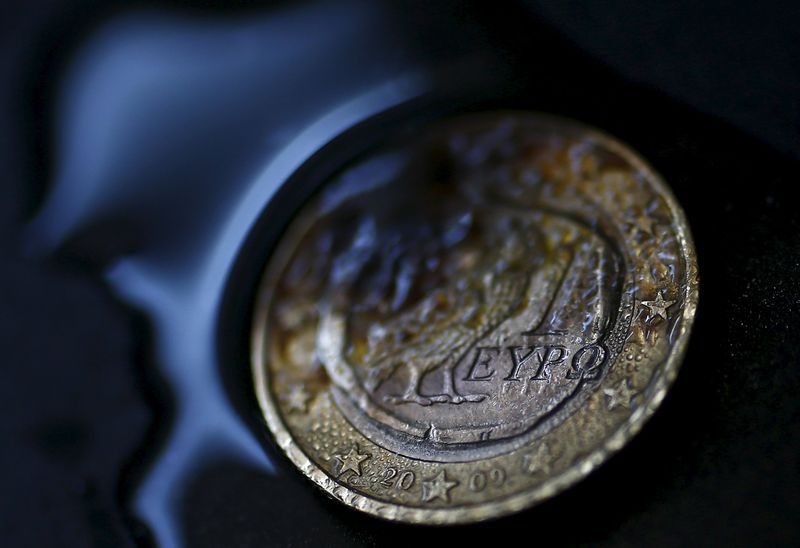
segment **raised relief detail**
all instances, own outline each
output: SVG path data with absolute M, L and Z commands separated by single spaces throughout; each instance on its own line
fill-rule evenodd
M 436 476 L 428 480 L 423 481 L 422 485 L 421 502 L 430 502 L 436 499 L 440 499 L 446 503 L 450 501 L 450 496 L 449 492 L 459 484 L 456 480 L 451 481 L 447 479 L 447 473 L 442 469 Z
M 335 385 L 336 402 L 358 427 L 370 420 L 404 434 L 451 445 L 508 438 L 525 432 L 569 399 L 581 394 L 582 384 L 601 378 L 610 354 L 602 341 L 620 319 L 622 276 L 621 260 L 611 243 L 565 215 L 533 211 L 527 215 L 484 207 L 461 216 L 461 235 L 432 224 L 424 241 L 408 236 L 401 250 L 380 244 L 387 238 L 377 227 L 377 221 L 364 222 L 340 244 L 342 251 L 331 259 L 333 275 L 320 309 L 316 354 Z M 337 266 L 357 256 L 358 264 L 337 276 Z M 430 436 L 429 427 L 435 420 L 439 437 Z
M 503 452 L 503 442 L 555 423 L 550 416 L 565 416 L 591 393 L 619 352 L 607 343 L 612 333 L 625 329 L 624 308 L 633 306 L 633 295 L 622 290 L 631 280 L 627 279 L 625 246 L 604 211 L 586 203 L 552 195 L 540 176 L 532 172 L 525 182 L 498 175 L 490 160 L 472 161 L 490 152 L 476 135 L 471 154 L 445 154 L 435 180 L 426 175 L 403 182 L 411 188 L 347 191 L 331 188 L 324 215 L 308 231 L 287 269 L 296 294 L 312 297 L 313 309 L 304 304 L 284 313 L 292 322 L 300 313 L 308 313 L 315 338 L 300 330 L 298 336 L 315 344 L 311 356 L 327 371 L 335 403 L 356 427 L 398 452 L 426 452 L 424 444 L 447 446 L 448 459 L 477 441 L 487 444 L 487 451 Z M 508 169 L 528 170 L 531 156 L 547 148 L 541 142 L 520 140 L 508 154 Z
M 311 397 L 305 389 L 303 385 L 297 384 L 290 385 L 287 394 L 283 397 L 290 412 L 303 413 L 307 413 L 308 403 Z
M 361 454 L 357 446 L 351 448 L 347 454 L 343 455 L 337 455 L 336 458 L 340 463 L 339 474 L 340 476 L 349 471 L 353 472 L 358 476 L 362 476 L 361 466 L 364 461 L 370 458 L 370 454 Z
M 627 379 L 623 379 L 613 386 L 604 388 L 603 391 L 607 398 L 607 406 L 610 411 L 618 407 L 630 408 L 631 401 L 636 393 L 636 391 L 631 388 Z
M 524 454 L 522 460 L 522 468 L 524 472 L 531 475 L 539 473 L 545 474 L 549 474 L 558 455 L 554 453 L 551 447 L 548 443 L 541 443 L 531 452 Z
M 648 322 L 658 317 L 664 320 L 668 320 L 667 309 L 676 303 L 674 300 L 668 300 L 664 299 L 662 292 L 658 292 L 654 300 L 641 301 L 641 304 L 649 309 L 645 321 Z

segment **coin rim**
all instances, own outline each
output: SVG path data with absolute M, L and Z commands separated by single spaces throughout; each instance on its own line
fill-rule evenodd
M 269 267 L 265 268 L 260 280 L 251 336 L 251 367 L 257 398 L 266 423 L 277 444 L 293 464 L 331 497 L 370 515 L 391 521 L 436 525 L 473 523 L 503 516 L 529 508 L 563 491 L 583 479 L 628 443 L 639 431 L 660 405 L 674 381 L 685 356 L 699 298 L 699 283 L 696 251 L 685 213 L 665 180 L 648 162 L 629 146 L 601 130 L 569 118 L 535 111 L 500 110 L 459 115 L 455 118 L 496 117 L 511 116 L 556 126 L 560 125 L 578 131 L 624 158 L 636 170 L 646 174 L 648 181 L 665 201 L 670 212 L 686 265 L 685 284 L 680 332 L 662 366 L 655 368 L 656 379 L 651 382 L 652 396 L 632 413 L 628 420 L 586 456 L 559 474 L 526 491 L 500 499 L 463 506 L 433 509 L 414 507 L 372 499 L 336 481 L 313 462 L 294 440 L 270 394 L 264 347 L 271 291 L 264 283 Z M 277 246 L 277 241 L 270 254 L 269 264 Z

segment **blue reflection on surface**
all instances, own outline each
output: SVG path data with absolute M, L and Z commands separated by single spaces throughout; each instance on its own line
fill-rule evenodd
M 120 18 L 100 30 L 79 53 L 61 88 L 58 115 L 55 177 L 49 197 L 28 230 L 28 246 L 39 254 L 53 249 L 93 222 L 123 218 L 137 235 L 138 251 L 114 261 L 105 274 L 111 288 L 126 302 L 146 313 L 154 325 L 157 362 L 175 394 L 175 420 L 168 439 L 134 497 L 135 510 L 151 528 L 159 546 L 182 545 L 174 504 L 187 477 L 205 457 L 234 454 L 269 471 L 272 464 L 231 407 L 220 381 L 214 339 L 221 296 L 235 257 L 256 217 L 285 179 L 326 142 L 358 122 L 424 92 L 426 81 L 399 52 L 389 17 L 377 3 L 313 3 L 248 19 L 213 22 L 145 13 Z

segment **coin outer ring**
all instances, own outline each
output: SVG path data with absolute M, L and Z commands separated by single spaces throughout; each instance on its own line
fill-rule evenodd
M 495 111 L 483 115 L 522 114 L 527 117 L 534 117 L 552 124 L 562 124 L 576 129 L 622 157 L 635 169 L 647 174 L 648 180 L 666 203 L 672 216 L 682 255 L 686 263 L 686 284 L 681 295 L 684 303 L 678 334 L 667 358 L 659 368 L 656 379 L 652 383 L 652 397 L 636 409 L 627 421 L 602 443 L 579 461 L 533 488 L 503 499 L 457 507 L 432 509 L 406 506 L 371 499 L 335 480 L 323 471 L 301 450 L 283 421 L 275 402 L 269 394 L 270 381 L 266 369 L 264 346 L 267 340 L 266 330 L 271 292 L 264 284 L 259 292 L 251 339 L 251 364 L 257 398 L 266 423 L 277 444 L 292 463 L 331 497 L 370 515 L 391 521 L 432 525 L 463 524 L 489 520 L 521 511 L 558 494 L 587 476 L 618 451 L 637 434 L 659 406 L 676 377 L 685 354 L 698 302 L 699 275 L 694 244 L 685 215 L 671 190 L 662 177 L 646 162 L 620 141 L 600 130 L 568 118 L 532 111 L 519 112 L 507 111 Z

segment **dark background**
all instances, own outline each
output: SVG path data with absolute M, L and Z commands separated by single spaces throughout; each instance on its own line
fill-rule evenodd
M 231 368 L 229 392 L 277 467 L 274 475 L 226 459 L 210 459 L 175 498 L 181 527 L 189 546 L 368 545 L 465 542 L 485 535 L 493 543 L 532 542 L 553 544 L 682 545 L 800 545 L 800 322 L 800 208 L 794 191 L 800 180 L 800 11 L 775 2 L 613 2 L 387 3 L 396 23 L 398 56 L 448 74 L 448 83 L 478 80 L 474 99 L 460 99 L 459 108 L 519 107 L 558 112 L 597 125 L 631 144 L 666 177 L 685 209 L 696 240 L 701 276 L 699 313 L 684 367 L 668 398 L 644 431 L 613 459 L 574 488 L 537 508 L 483 525 L 443 529 L 398 526 L 363 517 L 324 498 L 270 447 L 252 411 L 246 368 L 246 313 L 231 321 L 220 366 Z M 137 9 L 163 11 L 180 18 L 212 21 L 268 15 L 275 6 L 216 2 L 121 3 L 37 0 L 18 5 L 3 3 L 0 42 L 0 422 L 0 543 L 4 546 L 122 546 L 153 541 L 129 509 L 132 489 L 170 430 L 170 388 L 161 380 L 152 350 L 153 329 L 146 315 L 117 300 L 102 280 L 102 271 L 116 258 L 148 245 L 152 237 L 136 223 L 138 212 L 83 229 L 45 255 L 32 256 L 24 250 L 25 229 L 51 188 L 54 171 L 54 102 L 66 65 L 85 38 L 119 15 Z M 229 310 L 244 310 L 252 288 L 246 282 L 229 296 Z M 476 56 L 484 63 L 453 69 L 448 60 Z M 200 155 L 224 143 L 214 140 L 197 145 Z M 244 159 L 257 163 L 258 145 Z M 264 262 L 259 256 L 243 265 Z

